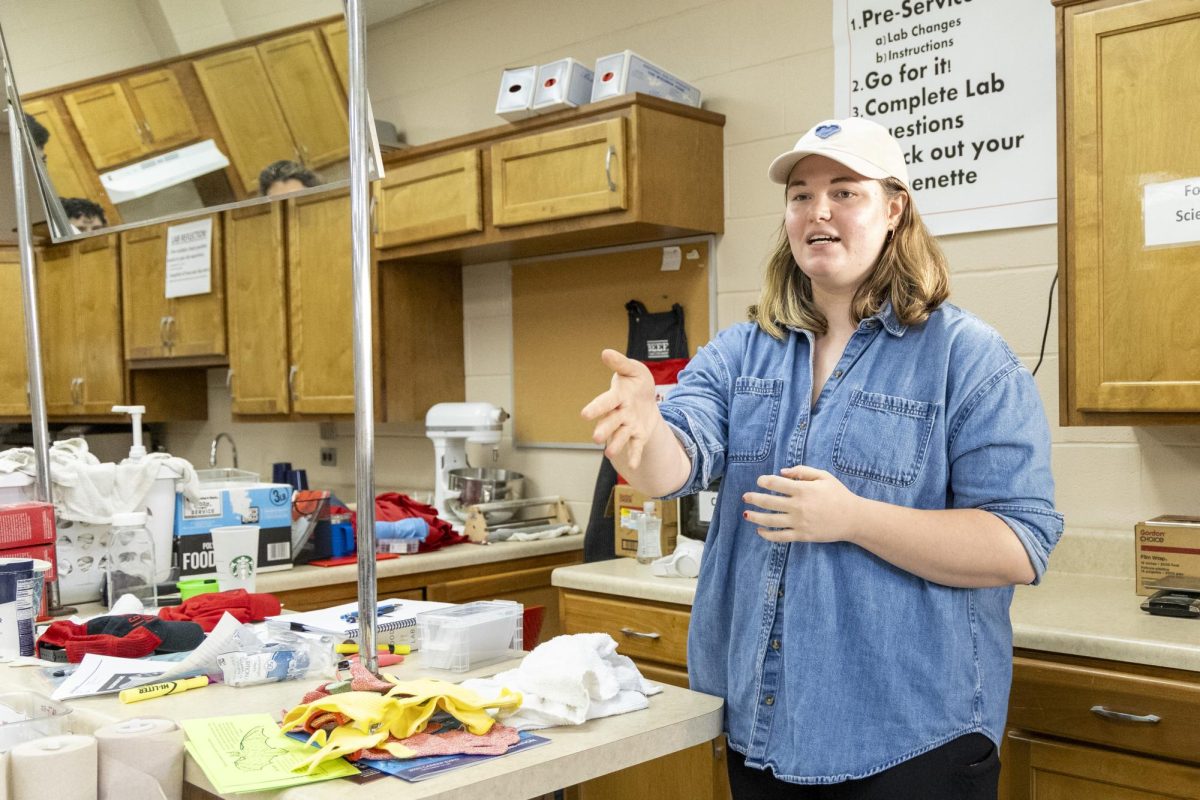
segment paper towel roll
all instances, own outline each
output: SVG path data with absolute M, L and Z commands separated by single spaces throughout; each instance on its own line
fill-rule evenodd
M 46 800 L 47 796 L 59 800 L 97 800 L 97 774 L 98 752 L 96 739 L 90 736 L 69 734 L 47 737 L 18 745 L 11 750 L 10 769 L 10 787 L 12 800 Z
M 9 800 L 10 796 L 9 785 L 9 768 L 10 756 L 8 752 L 0 752 L 0 800 Z
M 124 800 L 158 800 L 161 796 L 171 800 L 180 800 L 182 795 L 184 760 L 184 734 L 172 720 L 144 716 L 99 727 L 94 733 L 98 742 L 100 759 L 99 763 L 100 799 L 110 798 Z M 133 794 L 130 789 L 138 786 L 144 787 Z M 152 780 L 152 785 L 141 779 L 143 775 Z

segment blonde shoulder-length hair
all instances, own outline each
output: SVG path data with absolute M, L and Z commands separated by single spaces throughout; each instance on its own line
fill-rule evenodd
M 921 219 L 904 185 L 894 178 L 879 180 L 888 199 L 902 193 L 906 195 L 903 210 L 894 232 L 885 243 L 874 266 L 858 289 L 850 304 L 854 324 L 879 312 L 886 301 L 890 300 L 897 318 L 903 325 L 921 324 L 949 295 L 948 265 L 943 253 Z M 826 318 L 813 302 L 811 281 L 796 264 L 786 232 L 781 226 L 779 241 L 767 264 L 759 302 L 748 310 L 748 317 L 774 338 L 783 339 L 785 326 L 810 330 L 820 336 L 829 329 Z

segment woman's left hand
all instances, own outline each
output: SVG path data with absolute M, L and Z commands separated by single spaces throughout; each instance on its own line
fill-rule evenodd
M 743 512 L 745 519 L 758 526 L 759 535 L 768 540 L 778 542 L 792 541 L 825 542 L 851 540 L 856 527 L 855 520 L 863 501 L 829 472 L 801 465 L 782 469 L 779 475 L 763 475 L 758 478 L 757 485 L 772 494 L 749 491 L 742 496 L 745 503 L 765 511 L 750 509 Z

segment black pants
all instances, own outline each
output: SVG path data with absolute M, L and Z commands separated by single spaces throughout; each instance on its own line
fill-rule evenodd
M 771 771 L 747 767 L 743 755 L 728 749 L 728 770 L 733 800 L 996 800 L 1000 763 L 995 745 L 985 735 L 973 733 L 955 739 L 937 748 L 867 778 L 826 785 L 800 785 L 777 780 Z

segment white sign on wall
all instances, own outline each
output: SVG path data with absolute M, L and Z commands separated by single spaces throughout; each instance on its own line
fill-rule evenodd
M 1145 185 L 1143 189 L 1143 211 L 1146 247 L 1168 245 L 1200 243 L 1200 177 Z
M 170 298 L 211 293 L 211 277 L 212 217 L 196 221 L 167 227 L 167 238 L 165 296 Z
M 867 117 L 887 127 L 903 148 L 916 204 L 932 233 L 944 234 L 1054 223 L 1057 219 L 1054 12 L 1048 0 L 834 0 L 835 115 Z

